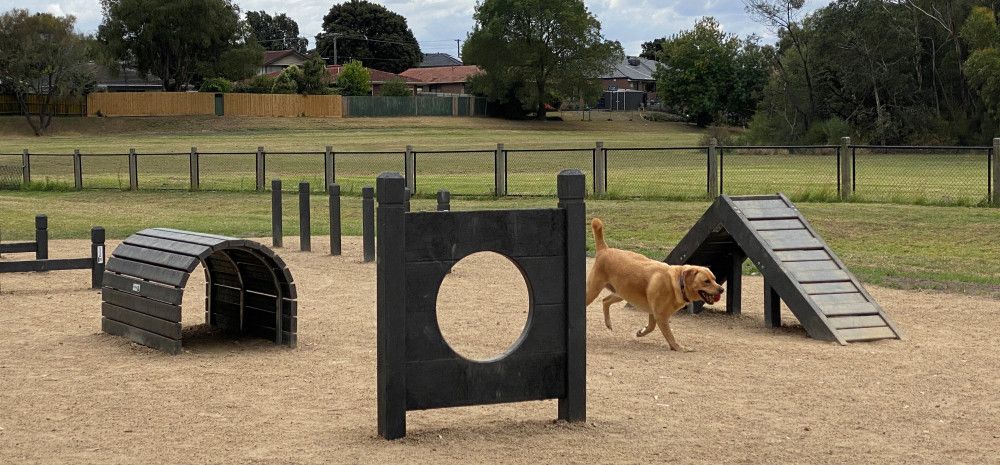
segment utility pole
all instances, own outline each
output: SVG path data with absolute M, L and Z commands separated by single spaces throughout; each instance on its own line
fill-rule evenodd
M 461 62 L 461 47 L 460 42 L 461 44 L 461 39 L 455 39 L 457 50 L 456 58 L 460 60 Z

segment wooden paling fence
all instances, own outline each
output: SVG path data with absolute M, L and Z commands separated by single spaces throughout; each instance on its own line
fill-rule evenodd
M 215 98 L 213 94 L 207 93 L 183 93 L 149 92 L 139 93 L 124 92 L 120 93 L 90 93 L 87 98 L 87 116 L 170 116 L 215 115 Z
M 57 116 L 82 116 L 87 114 L 87 99 L 82 96 L 54 96 L 49 104 L 53 106 L 53 114 Z M 0 95 L 0 115 L 19 115 L 23 113 L 19 102 L 15 95 Z M 31 113 L 38 113 L 41 107 L 44 103 L 45 97 L 40 95 L 26 95 L 26 101 L 28 108 Z

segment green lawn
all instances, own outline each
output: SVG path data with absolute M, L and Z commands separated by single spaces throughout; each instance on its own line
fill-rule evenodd
M 846 263 L 866 282 L 901 287 L 941 288 L 980 294 L 1000 295 L 1000 247 L 996 247 L 1000 225 L 1000 209 L 914 206 L 881 204 L 803 203 L 798 206 Z M 85 191 L 81 192 L 0 192 L 0 234 L 4 241 L 31 239 L 35 213 L 48 213 L 52 238 L 87 238 L 90 226 L 102 224 L 111 238 L 122 238 L 145 227 L 163 226 L 239 236 L 268 236 L 270 226 L 269 193 L 206 192 L 202 193 L 162 192 Z M 662 259 L 709 205 L 703 201 L 589 200 L 588 215 L 605 218 L 609 243 Z M 501 200 L 457 199 L 453 199 L 454 210 L 552 207 L 557 201 L 553 198 L 509 198 Z M 347 196 L 343 200 L 344 234 L 360 235 L 360 198 Z M 312 197 L 314 235 L 327 234 L 326 199 L 321 194 Z M 286 195 L 284 230 L 289 235 L 297 235 L 297 196 Z M 414 199 L 414 210 L 429 210 L 435 208 L 431 199 Z

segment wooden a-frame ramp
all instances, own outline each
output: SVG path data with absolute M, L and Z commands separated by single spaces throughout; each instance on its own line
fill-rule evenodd
M 811 337 L 846 344 L 851 342 L 902 338 L 900 332 L 858 280 L 829 248 L 798 210 L 783 194 L 767 196 L 720 196 L 667 257 L 666 262 L 673 264 L 690 264 L 710 267 L 720 283 L 728 283 L 727 313 L 740 314 L 742 264 L 749 258 L 764 277 L 765 324 L 772 327 L 780 326 L 780 301 L 784 301 Z

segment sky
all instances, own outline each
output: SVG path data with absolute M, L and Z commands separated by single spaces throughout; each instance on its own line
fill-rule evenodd
M 587 7 L 600 20 L 605 38 L 621 42 L 627 54 L 636 56 L 641 50 L 641 44 L 654 38 L 668 36 L 691 27 L 701 16 L 714 16 L 726 31 L 744 36 L 754 32 L 768 42 L 773 42 L 773 34 L 762 26 L 755 23 L 745 14 L 742 0 L 585 0 Z M 456 39 L 464 39 L 475 23 L 472 18 L 476 0 L 373 0 L 406 17 L 424 53 L 442 52 L 455 55 L 457 51 Z M 242 11 L 264 10 L 271 14 L 285 13 L 298 23 L 301 34 L 310 40 L 310 45 L 314 45 L 314 37 L 321 30 L 322 18 L 337 1 L 327 0 L 235 0 Z M 77 27 L 80 32 L 90 33 L 95 31 L 102 18 L 99 0 L 0 0 L 0 12 L 17 7 L 62 15 L 71 14 L 77 18 Z M 810 11 L 827 4 L 830 0 L 807 0 L 805 10 Z

